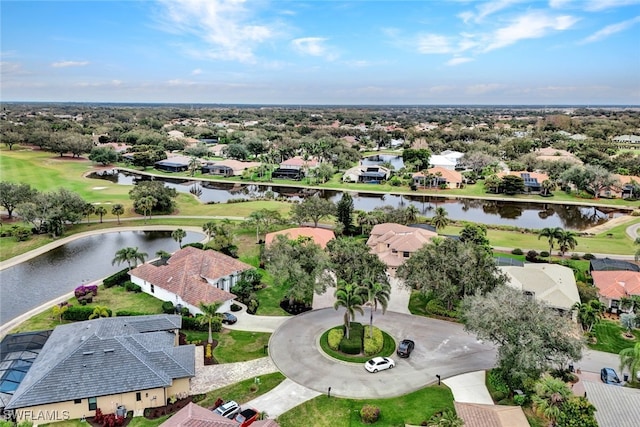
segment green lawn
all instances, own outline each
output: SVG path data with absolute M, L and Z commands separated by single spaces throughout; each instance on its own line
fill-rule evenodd
M 622 335 L 624 330 L 618 321 L 602 320 L 593 327 L 592 333 L 593 332 L 597 340 L 596 344 L 589 343 L 588 347 L 594 350 L 602 351 L 617 354 L 623 349 L 633 347 L 635 343 L 640 342 L 640 329 L 636 329 L 633 331 L 635 338 L 634 340 L 624 338 Z
M 321 395 L 298 406 L 278 417 L 278 421 L 282 427 L 298 427 L 302 425 L 312 425 L 316 427 L 343 427 L 368 426 L 361 422 L 359 411 L 366 403 L 379 407 L 381 411 L 379 419 L 375 426 L 402 426 L 406 424 L 419 425 L 424 421 L 429 420 L 433 415 L 446 409 L 453 409 L 453 395 L 445 385 L 428 387 L 406 395 L 389 399 L 369 399 L 359 400 L 338 398 Z
M 98 295 L 93 298 L 93 303 L 87 306 L 104 306 L 112 310 L 114 314 L 121 310 L 132 311 L 149 314 L 158 314 L 162 313 L 162 301 L 154 297 L 144 293 L 138 293 L 126 292 L 124 288 L 118 286 L 110 288 L 104 288 L 104 286 L 99 286 Z M 59 324 L 58 320 L 53 318 L 51 310 L 47 310 L 28 319 L 9 332 L 12 333 L 52 329 Z M 69 304 L 78 305 L 76 298 L 72 298 L 68 300 Z
M 248 361 L 268 356 L 265 348 L 268 344 L 271 333 L 231 330 L 223 328 L 221 332 L 214 332 L 212 335 L 214 340 L 218 340 L 218 344 L 213 351 L 214 358 L 220 363 L 228 363 Z M 198 342 L 207 341 L 209 332 L 181 330 L 186 334 L 188 342 Z
M 234 400 L 241 405 L 262 395 L 268 392 L 280 384 L 286 377 L 279 372 L 258 376 L 258 383 L 254 378 L 242 381 L 228 386 L 213 390 L 207 393 L 203 401 L 198 402 L 198 405 L 207 408 L 211 408 L 217 399 L 221 398 L 225 401 Z

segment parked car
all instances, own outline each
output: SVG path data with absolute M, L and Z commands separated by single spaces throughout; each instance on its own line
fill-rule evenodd
M 246 427 L 250 425 L 258 419 L 259 414 L 257 410 L 249 408 L 243 410 L 237 414 L 234 420 L 239 423 L 239 427 Z
M 214 413 L 233 420 L 235 416 L 240 412 L 241 408 L 239 404 L 232 400 L 221 405 L 214 410 Z
M 602 381 L 607 384 L 621 385 L 621 381 L 616 372 L 613 368 L 603 368 L 602 367 L 600 376 Z
M 365 363 L 365 369 L 370 372 L 375 373 L 381 370 L 391 369 L 395 366 L 395 362 L 391 359 L 387 357 L 376 357 L 371 359 Z
M 225 324 L 233 324 L 237 322 L 237 317 L 231 313 L 227 312 L 224 312 L 222 315 L 222 323 Z
M 399 344 L 396 352 L 399 357 L 404 358 L 408 358 L 415 347 L 415 345 L 414 341 L 407 339 L 403 339 Z

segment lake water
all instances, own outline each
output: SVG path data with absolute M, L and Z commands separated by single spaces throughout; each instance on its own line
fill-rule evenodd
M 598 225 L 623 214 L 614 210 L 607 211 L 592 207 L 531 202 L 496 201 L 475 199 L 422 196 L 417 194 L 406 194 L 400 195 L 360 192 L 353 193 L 354 209 L 368 211 L 385 206 L 391 206 L 397 208 L 413 205 L 427 218 L 433 216 L 436 207 L 444 207 L 450 220 L 467 221 L 493 225 L 505 225 L 524 228 L 537 229 L 548 227 L 561 227 L 565 229 L 578 231 Z M 212 182 L 179 178 L 153 178 L 164 181 L 167 187 L 175 188 L 177 192 L 188 193 L 194 186 L 201 191 L 200 200 L 205 203 L 225 203 L 233 199 L 252 199 L 263 198 L 269 193 L 276 197 L 284 197 L 290 200 L 301 200 L 306 194 L 315 193 L 334 202 L 338 202 L 342 197 L 343 192 L 330 190 L 307 190 L 302 188 L 273 185 L 259 185 L 253 184 Z M 137 176 L 115 170 L 111 173 L 100 177 L 122 185 L 134 185 L 141 180 L 150 179 L 145 176 Z M 233 206 L 229 207 L 229 215 L 233 217 Z M 371 189 L 375 190 L 376 185 L 371 183 Z
M 171 238 L 171 232 L 161 231 L 154 232 L 144 231 L 120 231 L 80 238 L 21 264 L 0 271 L 0 325 L 49 301 L 74 290 L 79 285 L 103 278 L 127 267 L 127 264 L 112 265 L 112 260 L 118 250 L 127 247 L 138 247 L 140 251 L 148 254 L 147 260 L 155 258 L 158 250 L 173 252 L 179 249 L 178 243 Z M 201 241 L 205 235 L 188 231 L 186 236 L 183 240 L 183 244 Z

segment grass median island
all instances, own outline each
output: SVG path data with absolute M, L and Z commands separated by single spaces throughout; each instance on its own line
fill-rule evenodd
M 403 396 L 387 399 L 366 399 L 360 400 L 329 397 L 322 395 L 303 403 L 278 417 L 278 423 L 283 427 L 298 427 L 302 425 L 312 425 L 316 427 L 351 427 L 372 425 L 362 423 L 360 415 L 360 409 L 367 404 L 380 408 L 380 419 L 373 425 L 380 426 L 402 426 L 406 424 L 419 425 L 424 421 L 428 421 L 433 415 L 446 409 L 454 410 L 453 396 L 449 388 L 444 385 L 434 385 Z
M 321 349 L 328 355 L 338 360 L 356 363 L 364 363 L 374 357 L 382 356 L 386 357 L 391 355 L 394 353 L 396 346 L 395 340 L 390 335 L 383 331 L 382 332 L 384 339 L 383 347 L 380 352 L 370 356 L 356 355 L 350 355 L 331 349 L 328 343 L 328 336 L 331 330 L 336 329 L 343 329 L 343 326 L 337 326 L 326 331 L 321 335 L 320 342 Z

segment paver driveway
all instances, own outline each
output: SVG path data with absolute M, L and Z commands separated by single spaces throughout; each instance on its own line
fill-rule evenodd
M 320 336 L 328 329 L 342 323 L 344 309 L 325 308 L 301 314 L 285 321 L 272 335 L 269 345 L 270 356 L 279 370 L 290 379 L 304 386 L 325 394 L 331 386 L 331 395 L 353 398 L 382 398 L 399 396 L 422 388 L 437 381 L 436 374 L 444 378 L 468 372 L 489 369 L 495 365 L 496 352 L 492 345 L 479 342 L 475 336 L 464 331 L 462 326 L 454 323 L 389 311 L 383 316 L 380 310 L 374 313 L 374 325 L 387 332 L 398 341 L 404 338 L 414 339 L 417 346 L 409 359 L 401 359 L 393 355 L 396 364 L 395 368 L 373 374 L 366 372 L 363 365 L 338 361 L 325 355 L 319 347 Z M 365 308 L 365 315 L 356 315 L 356 321 L 367 324 L 369 320 L 369 311 Z

